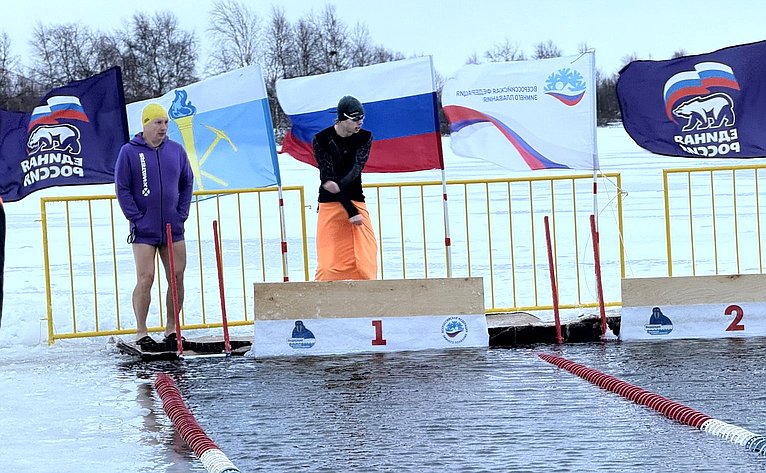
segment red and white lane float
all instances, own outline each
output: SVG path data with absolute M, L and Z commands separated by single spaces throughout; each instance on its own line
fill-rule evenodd
M 555 355 L 545 354 L 537 354 L 540 358 L 572 373 L 602 388 L 617 394 L 634 402 L 648 407 L 669 418 L 740 445 L 751 451 L 766 455 L 766 437 L 758 435 L 740 427 L 715 419 L 708 415 L 654 393 L 645 390 L 641 388 L 599 371 Z
M 159 373 L 155 379 L 154 385 L 163 402 L 163 408 L 184 440 L 192 449 L 209 473 L 239 473 L 240 471 L 213 442 L 205 433 L 187 407 L 173 379 L 167 373 Z

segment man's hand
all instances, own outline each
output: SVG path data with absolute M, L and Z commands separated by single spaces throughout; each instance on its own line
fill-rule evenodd
M 362 215 L 358 214 L 348 219 L 350 224 L 359 226 L 363 224 L 363 219 Z
M 326 181 L 322 186 L 325 190 L 333 194 L 338 194 L 336 193 L 340 192 L 340 188 L 336 182 L 332 181 Z

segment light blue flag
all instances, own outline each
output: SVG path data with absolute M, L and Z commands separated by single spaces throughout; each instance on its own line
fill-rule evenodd
M 170 120 L 168 134 L 169 138 L 184 145 L 195 175 L 195 190 L 212 190 L 266 187 L 281 184 L 272 121 L 262 73 L 259 65 L 251 65 L 173 90 L 158 98 L 132 103 L 126 106 L 130 133 L 135 134 L 141 131 L 141 112 L 148 103 L 159 103 L 167 110 Z

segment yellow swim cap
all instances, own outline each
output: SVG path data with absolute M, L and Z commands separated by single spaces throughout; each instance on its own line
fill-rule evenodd
M 142 116 L 142 124 L 145 125 L 150 122 L 158 118 L 163 118 L 167 119 L 168 115 L 164 108 L 160 105 L 156 103 L 150 103 L 143 109 Z

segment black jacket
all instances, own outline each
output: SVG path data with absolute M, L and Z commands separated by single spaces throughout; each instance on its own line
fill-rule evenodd
M 350 201 L 364 202 L 361 179 L 361 173 L 368 159 L 373 138 L 372 133 L 366 130 L 362 130 L 348 137 L 340 137 L 336 132 L 333 125 L 316 134 L 313 140 L 313 151 L 320 173 L 319 203 L 340 202 L 351 218 L 359 213 Z M 342 191 L 335 195 L 323 189 L 321 185 L 328 181 L 335 181 Z

